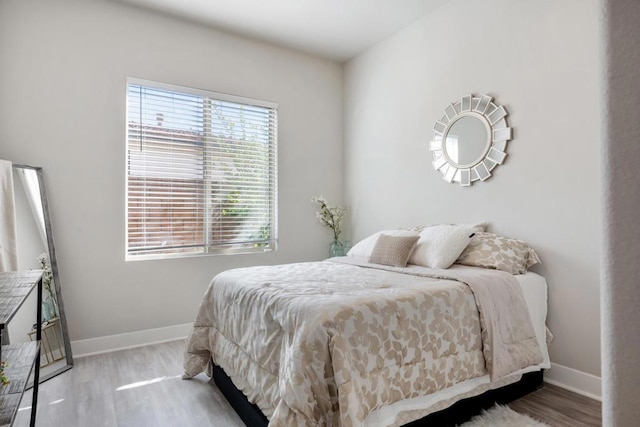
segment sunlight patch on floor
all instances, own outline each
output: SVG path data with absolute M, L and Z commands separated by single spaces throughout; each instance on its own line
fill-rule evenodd
M 121 391 L 130 389 L 149 385 L 157 383 L 168 380 L 179 378 L 182 376 L 178 375 L 176 376 L 167 376 L 159 377 L 149 380 L 137 382 L 121 386 L 116 389 L 116 391 Z
M 55 405 L 60 403 L 64 401 L 66 399 L 62 398 L 60 399 L 59 399 L 49 402 L 48 405 Z M 31 406 L 27 406 L 23 407 L 21 407 L 17 410 L 20 412 L 21 411 L 30 410 L 31 408 Z

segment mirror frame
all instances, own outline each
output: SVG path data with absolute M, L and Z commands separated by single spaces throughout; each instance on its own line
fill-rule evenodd
M 50 266 L 53 277 L 54 287 L 56 295 L 56 303 L 58 306 L 60 325 L 64 344 L 66 365 L 41 377 L 39 382 L 41 383 L 66 371 L 73 367 L 73 360 L 64 305 L 63 301 L 56 256 L 48 202 L 44 181 L 42 168 L 14 163 L 13 168 L 33 170 L 36 172 L 40 189 L 40 194 L 42 205 Z
M 441 172 L 444 180 L 450 183 L 456 182 L 465 187 L 478 180 L 483 181 L 492 176 L 491 172 L 498 164 L 502 164 L 506 157 L 506 143 L 512 139 L 512 128 L 508 126 L 507 119 L 508 114 L 504 106 L 500 106 L 492 101 L 492 97 L 487 95 L 475 96 L 471 94 L 463 97 L 457 102 L 446 107 L 444 116 L 436 122 L 433 128 L 434 134 L 433 139 L 430 143 L 430 149 L 433 159 L 432 163 L 435 170 Z M 453 162 L 446 152 L 446 137 L 453 124 L 463 117 L 474 117 L 481 121 L 487 130 L 488 140 L 484 152 L 476 161 L 463 165 Z

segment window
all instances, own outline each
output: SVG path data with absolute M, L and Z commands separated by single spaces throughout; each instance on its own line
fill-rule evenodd
M 205 254 L 260 252 L 274 250 L 277 242 L 277 165 L 277 104 L 210 92 L 129 78 L 127 92 L 127 204 L 126 241 L 127 259 L 136 259 Z

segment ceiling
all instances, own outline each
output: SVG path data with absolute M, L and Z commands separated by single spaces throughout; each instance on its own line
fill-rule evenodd
M 344 61 L 353 57 L 441 6 L 450 0 L 119 0 L 119 1 L 189 19 L 227 31 L 255 38 L 318 55 L 337 61 Z

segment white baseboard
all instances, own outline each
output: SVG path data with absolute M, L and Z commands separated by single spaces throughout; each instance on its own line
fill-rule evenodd
M 112 335 L 96 338 L 73 341 L 71 343 L 73 357 L 77 358 L 120 350 L 187 338 L 193 323 L 187 323 L 185 324 L 177 325 L 166 327 Z
M 567 367 L 559 364 L 551 363 L 551 368 L 545 372 L 545 376 L 544 381 L 548 383 L 600 401 L 601 401 L 602 392 L 601 377 L 590 374 Z

